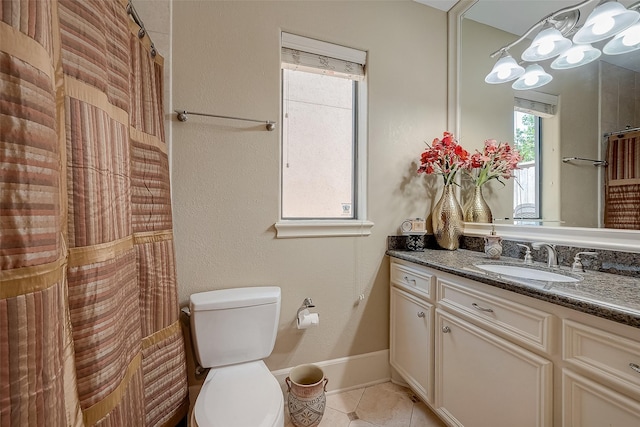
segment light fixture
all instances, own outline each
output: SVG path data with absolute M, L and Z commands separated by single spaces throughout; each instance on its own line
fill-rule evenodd
M 605 54 L 614 55 L 622 54 L 634 51 L 640 49 L 640 23 L 637 23 L 618 34 L 604 46 L 603 51 Z
M 552 77 L 541 67 L 535 63 L 558 56 L 550 65 L 552 69 L 568 69 L 587 64 L 599 58 L 602 52 L 590 45 L 592 43 L 613 37 L 603 48 L 604 53 L 611 55 L 622 54 L 640 49 L 640 0 L 627 8 L 615 0 L 598 0 L 597 5 L 589 15 L 582 27 L 577 27 L 580 20 L 580 10 L 597 0 L 583 0 L 576 4 L 562 8 L 544 17 L 533 25 L 517 39 L 489 55 L 493 58 L 501 56 L 490 73 L 485 77 L 485 82 L 493 84 L 506 82 L 517 79 L 511 86 L 515 89 L 520 90 L 537 88 L 551 81 Z M 522 61 L 534 63 L 526 68 L 526 72 L 507 52 L 515 46 L 531 37 L 538 31 L 530 46 L 522 54 Z M 566 38 L 573 33 L 573 42 Z
M 564 37 L 560 31 L 553 27 L 552 27 L 541 30 L 536 36 L 530 46 L 522 54 L 522 59 L 529 62 L 533 62 L 545 60 L 558 55 L 572 46 L 572 41 Z
M 542 86 L 550 82 L 554 78 L 546 72 L 540 65 L 536 64 L 532 64 L 527 67 L 524 74 L 517 80 L 513 83 L 512 88 L 516 90 L 525 90 L 534 89 Z
M 507 82 L 515 79 L 523 75 L 525 71 L 523 67 L 517 64 L 514 58 L 505 51 L 503 51 L 500 58 L 496 63 L 491 71 L 485 78 L 485 83 L 495 84 Z
M 606 1 L 600 3 L 592 12 L 587 19 L 584 25 L 573 37 L 573 42 L 577 44 L 592 43 L 603 40 L 616 34 L 631 26 L 640 19 L 640 13 L 634 10 L 628 10 L 621 4 L 616 1 Z
M 561 55 L 552 62 L 550 66 L 553 69 L 568 69 L 587 64 L 595 60 L 601 56 L 601 51 L 598 49 L 593 47 L 589 44 L 584 44 L 582 45 L 575 45 L 561 54 Z

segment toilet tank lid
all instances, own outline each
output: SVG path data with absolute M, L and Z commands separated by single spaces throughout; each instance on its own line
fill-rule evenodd
M 210 291 L 193 294 L 190 297 L 190 311 L 219 310 L 224 309 L 255 306 L 257 305 L 272 304 L 278 302 L 281 296 L 281 288 L 273 286 L 271 287 L 251 287 L 226 289 Z

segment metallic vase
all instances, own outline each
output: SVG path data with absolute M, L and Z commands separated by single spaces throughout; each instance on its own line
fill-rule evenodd
M 483 223 L 492 223 L 493 219 L 491 210 L 484 198 L 482 192 L 482 186 L 476 186 L 474 189 L 474 193 L 472 198 L 467 205 L 464 212 L 464 221 L 468 222 Z
M 432 210 L 432 223 L 434 236 L 439 246 L 445 249 L 452 250 L 456 250 L 459 246 L 460 240 L 463 230 L 463 213 L 454 193 L 453 185 L 445 185 L 440 199 L 435 205 Z

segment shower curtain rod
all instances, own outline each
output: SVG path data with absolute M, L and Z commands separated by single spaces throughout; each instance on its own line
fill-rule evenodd
M 604 167 L 608 166 L 608 162 L 604 160 L 597 160 L 578 157 L 566 157 L 562 158 L 562 163 L 567 163 L 571 161 L 579 161 L 592 162 L 594 167 L 595 166 L 600 166 Z
M 174 110 L 177 114 L 178 121 L 185 122 L 188 120 L 188 115 L 191 114 L 201 116 L 219 118 L 246 121 L 266 124 L 266 129 L 269 131 L 273 131 L 277 122 L 265 120 L 259 120 L 228 116 L 219 115 L 202 113 L 195 112 L 191 112 L 184 110 Z
M 128 0 L 127 8 L 126 8 L 128 15 L 130 15 L 135 23 L 140 27 L 138 32 L 138 36 L 141 40 L 147 33 L 144 24 L 133 5 L 132 0 Z M 150 53 L 153 58 L 157 55 L 157 51 L 153 42 L 149 37 L 149 39 L 151 44 L 150 49 Z
M 640 130 L 640 127 L 630 128 L 632 127 L 628 127 L 623 130 L 622 130 L 615 132 L 609 132 L 604 134 L 605 139 L 606 138 L 612 135 L 617 135 L 620 137 L 626 133 Z

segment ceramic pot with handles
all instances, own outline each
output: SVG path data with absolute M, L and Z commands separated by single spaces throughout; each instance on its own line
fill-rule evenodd
M 315 365 L 311 364 L 304 364 L 296 367 L 292 369 L 289 375 L 285 380 L 288 388 L 288 402 L 287 404 L 291 421 L 295 427 L 315 427 L 319 425 L 324 413 L 326 405 L 326 388 L 328 381 L 324 376 L 322 369 Z

